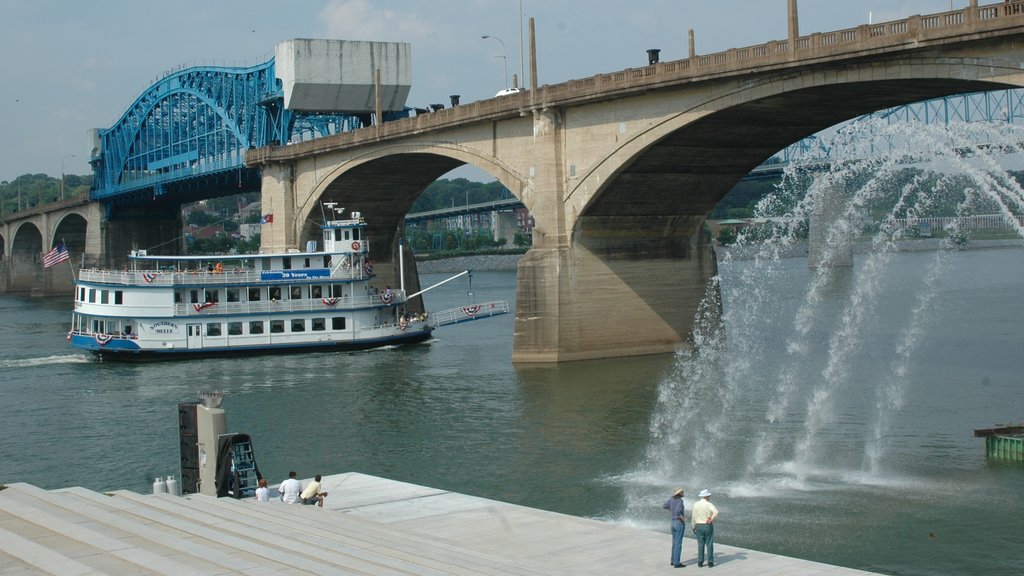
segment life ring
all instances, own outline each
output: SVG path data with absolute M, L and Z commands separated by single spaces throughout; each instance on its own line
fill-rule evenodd
M 360 242 L 358 241 L 354 241 L 351 243 L 351 247 L 353 251 L 359 251 L 361 246 Z

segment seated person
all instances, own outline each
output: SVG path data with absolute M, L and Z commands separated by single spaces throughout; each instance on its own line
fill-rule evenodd
M 327 492 L 321 492 L 320 489 L 321 475 L 317 474 L 314 479 L 302 492 L 299 496 L 301 502 L 306 505 L 310 505 L 317 504 L 321 507 L 323 507 L 324 499 L 327 495 Z
M 255 492 L 255 497 L 258 502 L 269 502 L 270 493 L 266 479 L 261 478 L 258 482 L 258 487 Z

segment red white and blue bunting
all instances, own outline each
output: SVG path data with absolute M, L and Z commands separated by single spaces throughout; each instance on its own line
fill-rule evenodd
M 366 276 L 369 276 L 373 275 L 374 267 L 373 268 L 373 263 L 367 260 L 364 264 L 364 272 Z
M 159 272 L 155 272 L 149 273 L 148 272 L 142 274 L 143 279 L 148 283 L 152 282 L 159 276 Z
M 389 289 L 380 295 L 381 301 L 386 304 L 390 304 L 393 301 L 394 295 Z
M 109 334 L 97 333 L 93 335 L 95 340 L 100 346 L 104 346 L 113 338 Z
M 340 297 L 327 297 L 322 299 L 322 303 L 326 306 L 334 306 L 340 301 Z
M 461 307 L 461 311 L 471 318 L 475 316 L 482 308 L 482 306 L 478 304 L 474 305 L 466 306 Z
M 216 302 L 207 302 L 203 303 L 198 303 L 192 304 L 196 312 L 200 312 L 203 310 L 216 304 Z

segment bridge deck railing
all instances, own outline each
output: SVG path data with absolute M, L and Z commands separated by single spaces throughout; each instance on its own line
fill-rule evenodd
M 188 286 L 259 285 L 281 284 L 280 280 L 263 280 L 260 271 L 243 268 L 238 270 L 227 269 L 223 272 L 195 271 L 139 270 L 127 270 L 123 271 L 87 268 L 79 270 L 79 280 L 106 284 L 132 286 Z M 353 280 L 368 278 L 363 269 L 359 267 L 338 267 L 332 269 L 331 277 L 325 279 L 338 280 L 336 279 Z

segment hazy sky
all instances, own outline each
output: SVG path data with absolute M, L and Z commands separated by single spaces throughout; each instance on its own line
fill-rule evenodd
M 492 96 L 505 84 L 501 43 L 481 35 L 498 36 L 506 46 L 509 77 L 521 70 L 519 9 L 522 5 L 524 35 L 528 33 L 528 17 L 536 20 L 539 82 L 545 84 L 646 65 L 648 48 L 660 48 L 662 61 L 686 58 L 688 29 L 694 29 L 697 52 L 703 54 L 787 38 L 786 0 L 177 0 L 0 0 L 0 125 L 3 141 L 0 157 L 0 182 L 28 173 L 60 174 L 62 158 L 66 174 L 89 174 L 87 129 L 109 128 L 143 90 L 166 71 L 184 64 L 250 65 L 269 60 L 278 42 L 294 38 L 328 38 L 409 42 L 413 49 L 413 84 L 408 105 L 448 104 L 450 94 L 460 94 L 464 103 Z M 871 21 L 880 22 L 962 8 L 969 0 L 799 0 L 800 34 L 848 28 Z

